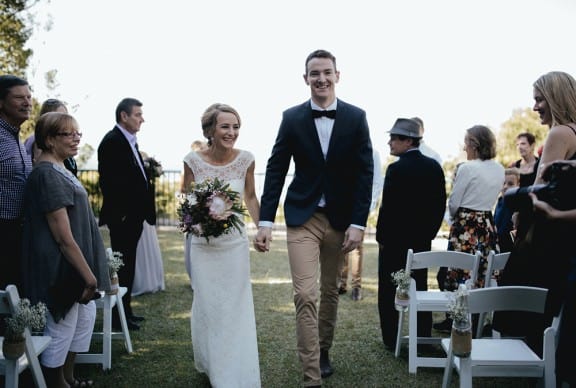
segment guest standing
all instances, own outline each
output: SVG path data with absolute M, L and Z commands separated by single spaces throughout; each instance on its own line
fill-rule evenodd
M 0 233 L 3 243 L 0 252 L 0 289 L 4 289 L 9 283 L 20 287 L 20 270 L 21 258 L 23 195 L 26 180 L 32 169 L 32 162 L 19 138 L 20 126 L 29 119 L 32 107 L 32 97 L 30 87 L 26 80 L 12 75 L 0 75 Z
M 516 136 L 516 147 L 521 157 L 522 158 L 513 163 L 512 167 L 516 168 L 520 176 L 520 186 L 523 187 L 533 184 L 537 176 L 537 174 L 539 159 L 535 154 L 535 144 L 536 140 L 534 135 L 528 132 L 523 132 Z
M 144 168 L 144 164 L 138 149 L 136 136 L 144 120 L 141 102 L 133 98 L 125 98 L 118 105 L 116 109 L 116 126 L 104 136 L 98 148 L 98 160 L 99 182 L 103 197 L 103 202 L 99 221 L 100 225 L 107 225 L 109 230 L 112 249 L 121 253 L 124 264 L 118 272 L 120 286 L 127 287 L 127 291 L 123 298 L 123 303 L 128 325 L 131 330 L 139 330 L 139 322 L 143 321 L 144 317 L 135 315 L 131 305 L 131 298 L 135 268 L 137 244 L 143 229 L 143 224 L 145 220 L 153 226 L 156 221 L 154 191 Z M 115 308 L 113 322 L 116 327 L 120 327 L 118 313 Z
M 501 252 L 512 252 L 514 241 L 515 228 L 512 209 L 505 203 L 505 194 L 507 190 L 519 187 L 520 175 L 517 169 L 509 168 L 505 170 L 505 180 L 501 191 L 498 197 L 494 213 L 494 219 L 497 232 L 499 245 Z
M 474 254 L 479 250 L 482 254 L 480 266 L 477 276 L 477 286 L 482 287 L 484 283 L 484 275 L 486 268 L 487 257 L 490 251 L 500 252 L 493 215 L 493 209 L 504 182 L 504 167 L 493 159 L 496 155 L 496 139 L 492 131 L 487 126 L 477 125 L 466 130 L 464 141 L 464 149 L 468 160 L 459 166 L 448 202 L 449 215 L 452 221 L 449 234 L 448 250 Z M 448 291 L 455 291 L 460 284 L 471 278 L 469 271 L 456 268 L 449 268 L 445 278 L 444 289 Z M 434 323 L 433 329 L 445 332 L 451 330 L 452 320 L 447 317 L 443 321 Z
M 92 382 L 74 377 L 74 365 L 76 353 L 89 351 L 96 312 L 96 307 L 92 299 L 100 296 L 98 290 L 110 290 L 108 268 L 104 245 L 89 202 L 87 192 L 73 174 L 64 167 L 64 160 L 75 155 L 82 135 L 75 119 L 68 114 L 53 112 L 40 116 L 35 129 L 36 144 L 42 151 L 27 182 L 24 197 L 24 220 L 22 278 L 22 295 L 30 300 L 33 305 L 41 301 L 46 304 L 49 312 L 44 333 L 53 339 L 40 357 L 49 387 L 92 386 Z
M 446 204 L 445 178 L 441 166 L 434 159 L 424 156 L 419 149 L 420 132 L 418 123 L 412 119 L 398 118 L 389 133 L 390 154 L 398 157 L 398 160 L 388 166 L 385 175 L 380 209 L 377 224 L 376 238 L 379 244 L 378 267 L 378 307 L 383 341 L 386 349 L 393 352 L 396 346 L 396 339 L 398 327 L 398 314 L 394 305 L 395 286 L 391 278 L 391 273 L 405 268 L 408 248 L 418 252 L 431 250 L 431 242 L 436 236 L 442 222 Z M 418 336 L 431 337 L 432 316 L 430 312 L 420 312 L 418 318 Z M 427 269 L 411 271 L 418 290 L 427 290 Z
M 420 132 L 420 136 L 421 136 L 419 148 L 420 152 L 425 156 L 432 158 L 438 162 L 442 167 L 442 160 L 440 154 L 433 149 L 425 143 L 423 138 L 425 130 L 423 120 L 418 117 L 414 117 L 411 119 L 415 121 L 419 124 Z
M 316 50 L 306 58 L 304 80 L 310 88 L 311 99 L 284 112 L 275 143 L 267 165 L 264 189 L 261 200 L 260 222 L 255 242 L 256 250 L 268 252 L 277 208 L 291 160 L 294 162 L 294 177 L 287 191 L 284 207 L 287 230 L 287 245 L 293 285 L 296 317 L 297 348 L 303 372 L 303 386 L 320 386 L 323 378 L 329 377 L 334 372 L 328 355 L 332 345 L 337 317 L 338 297 L 338 280 L 345 254 L 358 247 L 362 241 L 370 206 L 373 175 L 373 156 L 368 125 L 365 112 L 357 107 L 336 98 L 335 88 L 339 78 L 335 57 L 328 51 Z M 317 310 L 319 272 L 320 276 L 320 304 Z
M 566 295 L 569 284 L 566 280 L 570 273 L 574 251 L 572 242 L 575 234 L 574 223 L 569 220 L 548 217 L 537 211 L 534 215 L 532 208 L 520 209 L 521 222 L 529 218 L 532 222 L 522 227 L 524 233 L 520 234 L 501 277 L 500 285 L 524 285 L 548 288 L 547 311 L 544 317 L 532 314 L 496 313 L 494 317 L 494 327 L 504 334 L 515 336 L 524 336 L 535 352 L 542 353 L 542 333 L 558 313 Z M 550 129 L 545 141 L 535 184 L 546 183 L 546 179 L 541 173 L 551 163 L 558 160 L 576 160 L 576 81 L 569 73 L 554 71 L 543 75 L 536 80 L 533 85 L 534 110 L 539 114 L 542 125 L 548 125 Z M 574 368 L 570 364 L 563 366 L 563 373 L 574 379 Z M 571 204 L 567 204 L 558 210 L 568 210 Z

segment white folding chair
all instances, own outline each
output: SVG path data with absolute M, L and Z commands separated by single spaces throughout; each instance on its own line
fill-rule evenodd
M 443 387 L 449 387 L 453 368 L 457 370 L 460 376 L 460 387 L 472 388 L 472 376 L 493 377 L 533 377 L 543 379 L 545 388 L 552 388 L 556 387 L 555 366 L 556 335 L 560 317 L 555 317 L 551 326 L 545 329 L 544 334 L 543 356 L 539 357 L 522 339 L 512 338 L 478 338 L 472 340 L 472 349 L 470 357 L 464 358 L 454 357 L 450 338 L 442 339 L 442 346 L 448 354 L 443 379 Z M 468 298 L 470 313 L 477 313 L 495 311 L 522 311 L 540 313 L 544 313 L 547 290 L 542 288 L 521 286 L 502 286 L 470 290 Z
M 0 375 L 5 375 L 5 388 L 18 388 L 19 374 L 28 367 L 30 367 L 36 387 L 46 388 L 46 383 L 39 362 L 38 357 L 48 346 L 51 340 L 50 336 L 32 336 L 29 329 L 25 328 L 25 352 L 18 360 L 11 360 L 5 359 L 3 354 L 0 351 Z M 0 316 L 4 317 L 12 315 L 17 311 L 20 299 L 16 286 L 12 285 L 8 285 L 5 290 L 0 290 Z M 0 348 L 4 339 L 0 336 Z
M 103 332 L 93 332 L 93 339 L 102 339 L 102 353 L 77 353 L 75 363 L 80 364 L 88 363 L 101 364 L 104 371 L 105 370 L 111 369 L 112 349 L 112 339 L 123 339 L 127 352 L 132 354 L 133 350 L 122 301 L 122 297 L 127 291 L 127 287 L 119 287 L 118 293 L 113 295 L 106 294 L 103 298 L 96 300 L 96 307 L 103 310 L 103 322 L 102 320 Z M 112 332 L 112 308 L 117 305 L 122 331 L 120 332 Z
M 491 250 L 487 258 L 487 266 L 484 287 L 494 287 L 498 286 L 495 274 L 496 271 L 499 271 L 504 269 L 510 256 L 510 252 L 507 252 L 496 254 L 495 251 Z M 491 316 L 491 313 L 480 313 L 479 316 L 476 334 L 476 338 L 481 338 L 485 322 L 487 316 Z
M 444 367 L 445 357 L 420 357 L 417 353 L 417 344 L 440 344 L 441 337 L 417 337 L 417 313 L 424 311 L 447 312 L 449 299 L 447 293 L 438 290 L 422 291 L 417 291 L 415 280 L 411 279 L 410 298 L 408 312 L 409 317 L 408 324 L 408 336 L 402 336 L 402 331 L 405 312 L 399 312 L 397 337 L 396 343 L 395 356 L 399 356 L 401 344 L 408 341 L 409 361 L 409 373 L 416 373 L 418 367 Z M 469 270 L 472 282 L 476 281 L 481 255 L 480 251 L 475 254 L 453 251 L 429 251 L 414 253 L 412 249 L 408 249 L 405 272 L 409 273 L 417 269 L 447 267 Z

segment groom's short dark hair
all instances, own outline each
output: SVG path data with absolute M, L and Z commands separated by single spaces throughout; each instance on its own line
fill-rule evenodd
M 305 74 L 309 73 L 308 72 L 307 66 L 310 61 L 315 58 L 325 58 L 329 59 L 333 62 L 335 71 L 337 69 L 336 66 L 336 60 L 335 56 L 330 53 L 329 51 L 320 49 L 314 51 L 307 56 L 305 63 Z

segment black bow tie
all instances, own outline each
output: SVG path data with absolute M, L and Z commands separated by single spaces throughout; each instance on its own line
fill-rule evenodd
M 315 118 L 326 117 L 331 119 L 335 119 L 336 114 L 336 110 L 312 110 L 312 114 L 313 118 Z

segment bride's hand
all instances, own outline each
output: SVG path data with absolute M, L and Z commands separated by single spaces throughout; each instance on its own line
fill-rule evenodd
M 253 242 L 255 249 L 259 252 L 268 252 L 270 247 L 270 243 L 272 240 L 272 231 L 270 227 L 262 227 L 262 226 L 258 228 L 257 233 Z

